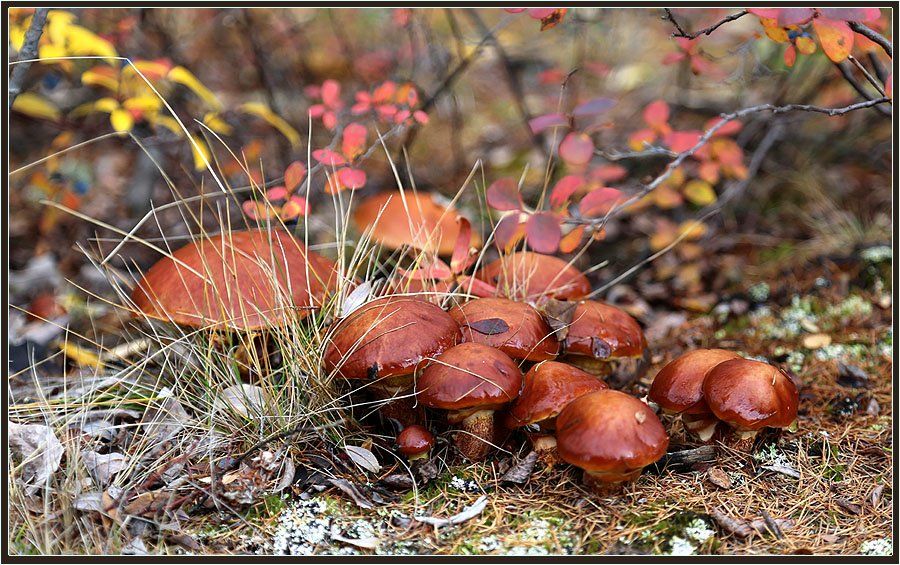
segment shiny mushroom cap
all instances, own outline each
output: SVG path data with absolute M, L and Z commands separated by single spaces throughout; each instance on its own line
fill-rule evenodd
M 575 300 L 583 298 L 591 292 L 590 283 L 585 275 L 558 257 L 530 252 L 516 252 L 498 259 L 485 266 L 476 273 L 476 277 L 496 287 L 502 292 L 506 292 L 510 297 L 534 301 L 546 298 L 553 298 L 561 300 Z
M 783 428 L 788 427 L 796 420 L 799 401 L 798 391 L 792 380 L 781 370 L 763 362 L 740 358 L 722 362 L 715 366 L 707 375 L 702 388 L 707 403 L 714 416 L 740 430 L 758 430 L 764 427 Z
M 609 304 L 592 300 L 585 300 L 576 307 L 564 341 L 565 353 L 601 359 L 629 358 L 642 356 L 646 347 L 646 341 L 640 326 L 634 318 L 624 311 Z
M 552 361 L 545 361 L 534 366 L 525 374 L 522 392 L 510 408 L 507 422 L 513 427 L 520 427 L 533 423 L 544 422 L 554 419 L 568 403 L 585 394 L 609 388 L 606 384 L 593 375 L 568 364 Z M 552 425 L 545 427 L 552 429 Z
M 353 214 L 353 221 L 358 230 L 363 231 L 373 226 L 372 239 L 387 248 L 392 250 L 407 245 L 428 251 L 435 251 L 440 255 L 450 255 L 453 251 L 460 228 L 457 222 L 458 213 L 437 203 L 429 193 L 388 191 L 376 194 L 362 201 Z M 480 245 L 480 239 L 473 233 L 471 245 L 476 246 Z
M 709 371 L 721 362 L 741 358 L 736 353 L 721 349 L 698 349 L 684 354 L 670 362 L 659 371 L 650 387 L 648 398 L 666 411 L 675 413 L 702 414 L 710 413 L 703 395 L 703 382 Z
M 541 361 L 555 358 L 559 351 L 559 343 L 546 321 L 534 308 L 527 304 L 497 297 L 499 298 L 482 298 L 469 301 L 453 308 L 448 312 L 460 326 L 464 341 L 483 344 L 500 350 L 516 360 Z
M 304 317 L 321 305 L 327 293 L 334 289 L 338 278 L 334 263 L 313 251 L 309 251 L 288 232 L 274 229 L 232 232 L 202 239 L 185 245 L 153 265 L 133 291 L 132 299 L 137 309 L 148 317 L 192 327 L 223 327 L 244 331 L 285 324 L 293 317 Z
M 501 351 L 479 343 L 463 343 L 449 349 L 442 354 L 423 371 L 416 385 L 419 401 L 426 406 L 451 411 L 482 410 L 493 410 L 514 400 L 518 395 L 522 380 L 522 374 L 516 363 L 507 355 Z
M 644 403 L 622 392 L 611 390 L 602 390 L 581 396 L 567 405 L 557 417 L 556 430 L 558 451 L 561 459 L 609 482 L 633 479 L 642 468 L 655 462 L 663 456 L 668 446 L 668 437 L 656 414 Z
M 393 296 L 374 300 L 362 306 L 338 323 L 327 345 L 324 356 L 324 365 L 328 371 L 337 370 L 337 374 L 347 379 L 363 379 L 386 378 L 412 374 L 429 360 L 456 345 L 461 339 L 459 327 L 453 319 L 439 307 L 422 299 L 411 297 Z
M 421 456 L 428 453 L 434 445 L 435 439 L 432 433 L 421 425 L 412 425 L 403 429 L 396 439 L 397 446 L 400 452 L 407 457 L 412 457 Z

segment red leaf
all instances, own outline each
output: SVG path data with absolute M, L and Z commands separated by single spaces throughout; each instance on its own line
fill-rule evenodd
M 534 133 L 539 133 L 551 127 L 568 126 L 568 119 L 563 115 L 558 113 L 546 114 L 529 120 L 529 126 Z
M 288 191 L 294 191 L 299 186 L 306 174 L 306 167 L 301 161 L 294 161 L 285 169 L 284 176 L 285 186 Z
M 855 21 L 864 22 L 878 20 L 881 15 L 880 8 L 819 8 L 818 10 L 821 16 L 827 19 L 845 21 Z
M 664 101 L 658 100 L 649 104 L 643 111 L 643 117 L 646 124 L 657 131 L 667 130 L 670 113 L 669 105 Z
M 667 65 L 671 65 L 684 60 L 687 55 L 683 52 L 673 52 L 675 53 L 670 53 L 665 56 L 662 61 L 662 64 Z
M 339 83 L 331 78 L 323 82 L 321 90 L 321 94 L 323 102 L 325 105 L 331 108 L 338 108 L 341 106 L 340 93 L 341 88 Z
M 347 162 L 340 154 L 328 149 L 320 149 L 312 152 L 312 154 L 315 159 L 329 166 L 338 166 L 343 165 Z
M 461 216 L 456 219 L 459 226 L 459 230 L 451 258 L 450 267 L 451 271 L 455 274 L 463 272 L 470 264 L 470 257 L 469 253 L 471 240 L 471 225 L 468 219 Z
M 776 19 L 779 17 L 781 10 L 780 8 L 751 8 L 747 10 L 752 14 L 757 16 L 761 18 L 772 19 Z
M 342 151 L 345 157 L 351 161 L 361 154 L 365 149 L 367 137 L 367 131 L 364 125 L 356 123 L 350 123 L 344 129 L 342 139 Z
M 305 198 L 295 195 L 286 203 L 282 206 L 280 216 L 283 221 L 289 221 L 295 219 L 301 215 L 306 216 L 309 212 L 309 207 Z
M 457 278 L 457 282 L 460 289 L 464 291 L 479 297 L 487 297 L 496 296 L 498 292 L 496 287 L 488 283 L 474 277 L 468 275 L 464 275 Z
M 342 186 L 351 190 L 355 190 L 363 187 L 366 182 L 366 173 L 360 169 L 342 168 L 336 172 L 339 181 Z
M 572 132 L 565 137 L 559 147 L 559 155 L 567 164 L 574 165 L 583 165 L 589 162 L 593 156 L 595 149 L 593 142 L 589 136 L 581 132 Z
M 507 252 L 511 250 L 515 247 L 525 234 L 525 225 L 519 222 L 519 213 L 512 213 L 503 217 L 498 223 L 495 228 L 494 235 L 494 240 L 497 247 L 502 250 Z
M 266 199 L 272 202 L 280 200 L 285 200 L 288 196 L 288 190 L 283 186 L 277 186 L 271 188 L 266 191 Z
M 623 193 L 618 189 L 607 187 L 601 187 L 590 192 L 583 198 L 579 204 L 579 211 L 582 216 L 587 217 L 599 217 L 605 215 L 612 209 L 613 205 L 623 197 Z
M 535 8 L 531 9 L 528 9 L 528 14 L 532 19 L 541 20 L 552 15 L 555 9 L 551 8 Z
M 822 48 L 825 53 L 833 62 L 838 63 L 844 61 L 850 54 L 852 49 L 854 38 L 854 34 L 847 22 L 843 21 L 832 20 L 822 17 L 813 20 L 813 27 L 815 30 Z
M 517 183 L 511 178 L 505 177 L 495 181 L 489 186 L 486 196 L 488 205 L 499 211 L 520 210 L 524 204 L 519 193 Z
M 423 125 L 429 123 L 429 118 L 428 114 L 424 111 L 420 110 L 413 111 L 413 118 L 419 123 Z
M 526 234 L 527 242 L 533 251 L 540 253 L 549 254 L 555 253 L 558 249 L 561 237 L 560 221 L 558 215 L 548 212 L 538 212 L 531 215 L 526 224 Z
M 680 153 L 688 150 L 694 147 L 699 141 L 702 135 L 700 131 L 693 130 L 687 131 L 674 131 L 665 136 L 664 143 L 673 151 Z
M 572 195 L 585 185 L 585 179 L 580 175 L 567 175 L 562 178 L 556 183 L 551 191 L 550 198 L 550 203 L 553 208 L 563 206 L 568 202 Z
M 778 24 L 781 26 L 795 25 L 804 23 L 809 21 L 814 15 L 815 10 L 811 8 L 786 8 L 784 9 L 780 9 L 778 16 Z
M 435 259 L 433 263 L 415 268 L 410 270 L 399 268 L 396 270 L 404 277 L 414 280 L 445 280 L 452 277 L 452 273 L 450 267 L 440 259 Z
M 738 120 L 731 120 L 723 125 L 716 131 L 715 136 L 731 136 L 742 130 L 742 123 Z M 707 121 L 704 126 L 704 131 L 707 131 L 721 122 L 722 118 L 715 117 Z
M 504 8 L 504 11 L 515 14 L 515 13 L 519 13 L 523 12 L 527 9 L 525 8 Z
M 612 98 L 599 97 L 590 100 L 579 105 L 573 110 L 573 115 L 581 117 L 599 114 L 608 110 L 614 106 L 616 102 Z
M 615 182 L 621 180 L 627 176 L 628 172 L 624 167 L 617 165 L 601 165 L 592 169 L 589 175 L 591 180 L 601 183 Z

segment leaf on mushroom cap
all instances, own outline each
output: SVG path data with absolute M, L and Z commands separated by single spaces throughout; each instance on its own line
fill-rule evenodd
M 530 252 L 517 252 L 499 258 L 478 271 L 476 277 L 509 293 L 511 297 L 532 300 L 551 298 L 572 300 L 582 298 L 591 292 L 590 284 L 586 276 L 563 260 L 557 257 Z
M 460 325 L 464 341 L 478 343 L 499 349 L 515 360 L 543 361 L 557 356 L 560 344 L 539 312 L 527 304 L 503 298 L 495 297 L 472 300 L 451 309 L 449 313 Z
M 758 430 L 764 427 L 786 428 L 796 420 L 799 402 L 799 394 L 793 381 L 781 370 L 764 362 L 740 358 L 722 362 L 714 367 L 707 375 L 703 383 L 703 393 L 709 408 L 716 417 L 738 429 L 749 430 Z
M 604 382 L 593 375 L 568 364 L 552 361 L 546 361 L 536 365 L 527 372 L 523 379 L 524 385 L 521 393 L 509 410 L 509 421 L 515 428 L 554 418 L 568 403 L 581 396 L 588 393 L 609 388 Z
M 721 349 L 698 349 L 684 354 L 665 365 L 655 377 L 647 397 L 662 408 L 671 412 L 693 414 L 705 414 L 710 411 L 703 397 L 702 383 L 710 370 L 723 361 L 739 358 L 740 356 L 733 352 Z
M 501 351 L 479 343 L 463 343 L 445 351 L 423 371 L 416 384 L 417 396 L 420 402 L 428 407 L 454 411 L 470 409 L 493 409 L 513 401 L 518 395 L 522 379 L 522 374 L 517 364 L 507 355 Z
M 148 317 L 193 327 L 222 326 L 240 330 L 249 330 L 286 323 L 293 315 L 303 317 L 321 305 L 326 294 L 334 289 L 337 279 L 336 267 L 329 259 L 307 249 L 290 234 L 282 230 L 250 230 L 219 235 L 190 243 L 154 264 L 135 288 L 132 299 L 137 309 Z
M 599 301 L 585 300 L 578 304 L 572 316 L 572 320 L 564 341 L 565 353 L 593 357 L 598 359 L 632 357 L 641 356 L 646 348 L 646 342 L 640 326 L 634 318 L 624 311 L 611 305 Z
M 339 323 L 332 333 L 325 350 L 324 359 L 325 368 L 347 379 L 383 378 L 411 374 L 429 359 L 440 354 L 458 343 L 462 336 L 455 321 L 439 307 L 424 300 L 412 297 L 392 296 L 372 301 L 360 307 Z

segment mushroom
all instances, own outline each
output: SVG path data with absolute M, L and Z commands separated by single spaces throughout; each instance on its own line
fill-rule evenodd
M 553 256 L 524 251 L 501 257 L 485 266 L 476 273 L 477 278 L 496 287 L 510 298 L 538 302 L 546 298 L 554 298 L 560 300 L 575 300 L 583 298 L 591 292 L 590 284 L 586 276 L 563 259 Z
M 381 417 L 393 419 L 405 426 L 417 423 L 421 418 L 421 411 L 417 409 L 414 397 L 395 398 L 413 391 L 416 371 L 421 368 L 431 359 L 456 345 L 462 339 L 459 327 L 453 319 L 438 306 L 417 297 L 391 296 L 374 300 L 360 307 L 337 324 L 328 340 L 323 359 L 326 369 L 348 380 L 371 380 L 367 387 L 377 399 L 392 400 L 381 407 Z
M 450 255 L 453 251 L 460 228 L 457 222 L 458 213 L 435 202 L 431 194 L 413 192 L 387 191 L 373 195 L 362 201 L 353 214 L 353 220 L 358 230 L 363 231 L 372 228 L 372 239 L 388 249 L 398 249 L 405 245 L 409 245 L 425 251 L 435 252 L 439 255 Z M 472 245 L 477 247 L 481 242 L 473 231 Z
M 471 461 L 480 461 L 487 455 L 494 438 L 494 411 L 514 400 L 518 395 L 522 380 L 522 374 L 517 365 L 509 356 L 501 351 L 479 343 L 463 343 L 447 350 L 424 369 L 416 385 L 419 400 L 427 407 L 448 411 L 447 419 L 450 424 L 459 424 L 460 430 L 455 437 L 455 443 L 462 454 Z
M 563 341 L 564 360 L 598 376 L 605 377 L 612 388 L 623 388 L 641 376 L 646 370 L 649 363 L 649 351 L 641 328 L 635 319 L 621 309 L 599 301 L 586 300 L 581 302 L 575 307 L 570 325 L 565 330 L 565 337 Z
M 777 428 L 790 428 L 796 420 L 799 402 L 798 390 L 792 380 L 781 370 L 767 363 L 739 358 L 722 362 L 711 369 L 704 380 L 702 388 L 706 402 L 714 416 L 734 428 L 736 438 L 735 447 L 746 450 L 751 446 L 757 432 L 764 427 Z
M 515 360 L 520 360 L 537 362 L 555 358 L 559 350 L 559 343 L 552 330 L 542 316 L 534 308 L 527 304 L 497 297 L 474 299 L 450 309 L 449 313 L 460 326 L 462 331 L 463 341 L 483 344 L 501 350 Z
M 509 409 L 506 421 L 508 428 L 531 427 L 535 428 L 534 433 L 530 434 L 533 448 L 548 465 L 552 465 L 559 461 L 556 451 L 556 440 L 553 434 L 555 430 L 557 416 L 568 403 L 585 394 L 609 388 L 606 384 L 592 375 L 571 365 L 553 361 L 544 361 L 531 368 L 524 376 L 522 392 Z
M 419 425 L 412 425 L 407 427 L 397 436 L 396 441 L 399 451 L 411 462 L 416 461 L 427 460 L 431 450 L 434 445 L 435 439 L 432 433 L 424 427 Z
M 599 493 L 609 492 L 625 482 L 636 479 L 644 467 L 657 461 L 665 454 L 668 444 L 668 437 L 656 414 L 643 402 L 620 391 L 602 390 L 580 396 L 565 407 L 557 417 L 556 428 L 559 455 L 563 460 L 584 470 L 584 483 Z
M 709 441 L 714 434 L 718 421 L 709 409 L 703 394 L 703 382 L 710 370 L 724 361 L 741 358 L 736 353 L 721 349 L 698 349 L 684 354 L 664 366 L 655 377 L 648 394 L 648 399 L 658 405 L 667 414 L 680 414 L 686 429 L 697 436 L 703 442 Z

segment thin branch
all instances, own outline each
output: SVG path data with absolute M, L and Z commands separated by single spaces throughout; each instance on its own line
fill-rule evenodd
M 848 59 L 861 71 L 871 85 L 878 91 L 881 96 L 885 96 L 885 92 L 883 87 L 879 83 L 865 67 L 861 62 L 852 55 L 848 55 Z
M 857 22 L 849 22 L 849 25 L 852 30 L 866 37 L 881 46 L 887 55 L 892 58 L 893 51 L 891 41 L 876 31 L 861 23 Z
M 843 61 L 835 64 L 843 77 L 854 89 L 854 90 L 864 98 L 869 101 L 874 100 L 872 96 L 857 79 L 853 74 L 852 69 L 847 61 Z M 890 111 L 885 108 L 878 106 L 876 106 L 877 111 L 886 116 L 890 116 Z
M 666 156 L 673 158 L 678 156 L 678 153 L 667 148 L 659 146 L 648 145 L 645 149 L 637 151 L 622 152 L 598 150 L 594 153 L 610 161 L 616 161 L 628 159 L 636 159 L 650 157 Z
M 38 46 L 48 14 L 50 8 L 35 8 L 30 25 L 26 32 L 22 48 L 19 53 L 19 59 L 25 61 L 35 59 L 38 55 Z M 22 90 L 24 81 L 31 64 L 32 63 L 23 63 L 14 67 L 11 74 L 9 84 L 9 96 L 8 107 L 11 108 L 15 100 Z
M 671 22 L 676 29 L 676 31 L 672 33 L 672 37 L 680 37 L 688 39 L 695 39 L 701 35 L 709 35 L 718 28 L 723 25 L 741 18 L 749 13 L 747 9 L 730 15 L 710 26 L 692 33 L 687 32 L 677 21 L 669 8 L 664 8 L 665 14 L 664 18 Z
M 886 83 L 888 77 L 887 72 L 884 67 L 882 63 L 879 59 L 875 54 L 876 53 L 870 51 L 868 54 L 868 59 L 875 71 L 876 75 L 883 85 Z

